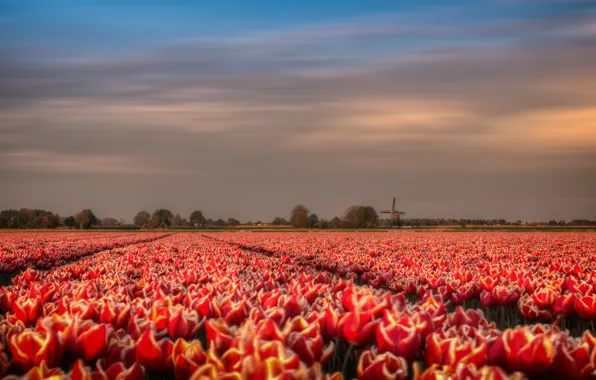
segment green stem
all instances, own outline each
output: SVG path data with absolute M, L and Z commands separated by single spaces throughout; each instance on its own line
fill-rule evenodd
M 347 364 L 352 353 L 354 345 L 350 343 L 348 350 L 344 359 L 344 361 L 342 367 L 342 373 L 345 374 L 346 372 Z

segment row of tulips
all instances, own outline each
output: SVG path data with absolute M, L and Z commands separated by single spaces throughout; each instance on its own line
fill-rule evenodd
M 156 240 L 167 236 L 166 234 L 142 233 L 127 234 L 117 233 L 5 233 L 0 236 L 0 273 L 9 273 L 29 267 L 49 268 L 67 263 L 85 256 L 109 249 Z
M 501 330 L 487 320 L 482 312 L 459 307 L 449 313 L 452 300 L 446 300 L 438 289 L 421 292 L 415 302 L 408 302 L 406 292 L 355 284 L 338 274 L 301 263 L 297 255 L 284 255 L 240 249 L 235 245 L 191 234 L 177 234 L 157 241 L 112 249 L 48 271 L 27 270 L 15 277 L 12 285 L 0 289 L 0 370 L 6 375 L 42 378 L 53 376 L 101 379 L 141 378 L 154 375 L 184 379 L 294 378 L 298 379 L 349 378 L 376 379 L 413 378 L 522 378 L 526 376 L 544 378 L 590 378 L 596 366 L 595 338 L 588 332 L 579 337 L 573 337 L 553 325 L 535 325 Z M 322 239 L 336 238 L 321 234 Z
M 394 234 L 381 233 L 361 235 L 344 233 L 319 235 L 315 234 L 261 234 L 230 234 L 218 236 L 221 240 L 239 247 L 283 258 L 296 264 L 330 272 L 376 288 L 408 293 L 413 296 L 422 297 L 428 293 L 439 294 L 442 300 L 457 305 L 473 304 L 483 308 L 516 306 L 521 317 L 528 321 L 554 321 L 560 318 L 577 316 L 585 320 L 596 320 L 596 262 L 592 259 L 596 254 L 596 234 L 586 233 L 533 234 L 482 233 L 450 234 L 439 233 L 417 234 L 410 233 Z

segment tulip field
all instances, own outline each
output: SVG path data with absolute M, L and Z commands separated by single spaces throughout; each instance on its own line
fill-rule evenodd
M 582 379 L 596 378 L 596 233 L 471 232 L 467 233 L 418 232 L 216 233 L 153 233 L 58 232 L 54 233 L 0 233 L 0 374 L 6 378 L 143 379 Z

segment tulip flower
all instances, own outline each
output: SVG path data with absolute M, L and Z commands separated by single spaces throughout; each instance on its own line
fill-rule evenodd
M 52 367 L 58 364 L 62 357 L 62 345 L 57 333 L 51 330 L 47 331 L 36 331 L 27 330 L 17 335 L 12 335 L 10 339 L 10 350 L 12 354 L 14 362 L 21 368 L 27 370 L 46 362 L 48 366 Z
M 492 294 L 497 305 L 509 305 L 513 304 L 517 302 L 520 296 L 517 291 L 510 288 L 503 286 L 499 285 L 493 288 Z
M 550 308 L 554 303 L 556 301 L 557 295 L 552 289 L 548 288 L 543 288 L 532 294 L 532 298 L 537 307 L 543 309 Z
M 427 342 L 425 361 L 427 365 L 438 364 L 454 367 L 460 364 L 473 364 L 477 366 L 481 366 L 485 364 L 488 350 L 488 346 L 484 340 L 480 338 L 473 339 L 457 337 L 443 338 L 437 333 L 433 333 L 428 337 Z
M 136 363 L 132 364 L 128 369 L 123 363 L 119 362 L 115 363 L 104 369 L 99 363 L 98 366 L 98 370 L 91 375 L 92 380 L 141 380 L 145 379 L 145 372 L 142 366 Z
M 374 320 L 372 314 L 369 312 L 361 312 L 357 309 L 356 309 L 343 315 L 338 324 L 338 331 L 343 338 L 350 343 L 359 346 L 369 343 L 374 339 L 375 329 L 378 321 Z
M 525 378 L 521 373 L 517 372 L 510 375 L 504 372 L 501 368 L 493 366 L 483 366 L 479 368 L 472 364 L 465 365 L 461 364 L 455 367 L 445 366 L 434 364 L 426 369 L 421 375 L 417 376 L 417 380 L 441 380 L 445 379 L 456 380 L 482 380 L 486 379 L 497 380 L 521 380 Z
M 65 327 L 62 335 L 65 349 L 75 355 L 83 358 L 88 361 L 96 359 L 104 355 L 107 350 L 111 331 L 105 324 L 96 324 L 88 320 L 82 322 L 76 315 L 71 324 Z
M 576 313 L 582 318 L 588 320 L 596 319 L 596 295 L 589 296 L 581 296 L 576 298 L 574 304 L 574 308 Z
M 324 364 L 334 351 L 335 347 L 334 343 L 332 342 L 325 348 L 322 337 L 318 334 L 313 337 L 302 333 L 304 332 L 291 332 L 287 339 L 287 345 L 299 356 L 302 361 L 309 366 L 319 363 Z
M 0 310 L 4 312 L 6 312 L 12 310 L 12 305 L 15 300 L 18 296 L 13 292 L 5 290 L 0 290 Z
M 125 327 L 130 317 L 131 309 L 130 305 L 123 303 L 118 303 L 118 304 L 106 302 L 103 305 L 99 314 L 99 322 L 104 323 L 108 323 L 112 325 L 115 330 Z
M 169 320 L 167 326 L 168 332 L 172 339 L 182 338 L 186 339 L 190 339 L 195 336 L 202 325 L 204 319 L 200 321 L 197 312 L 193 310 L 190 311 L 184 310 L 181 306 L 176 309 L 171 311 Z
M 572 293 L 568 293 L 563 295 L 557 296 L 554 303 L 552 306 L 552 310 L 554 314 L 562 316 L 567 316 L 572 314 L 574 310 L 575 300 L 575 295 Z
M 455 311 L 448 316 L 446 322 L 449 326 L 453 326 L 457 327 L 466 325 L 475 328 L 481 327 L 490 328 L 494 328 L 494 324 L 489 324 L 481 310 L 474 310 L 470 309 L 465 311 L 461 306 L 458 306 Z
M 554 360 L 555 350 L 553 345 L 543 333 L 533 333 L 527 328 L 520 328 L 515 330 L 509 329 L 505 330 L 493 345 L 489 351 L 488 356 L 488 362 L 490 363 L 503 365 L 512 370 L 532 374 L 537 374 L 546 372 L 550 367 Z
M 359 359 L 357 370 L 358 379 L 365 380 L 403 380 L 408 379 L 408 367 L 406 361 L 402 358 L 396 356 L 389 352 L 378 354 L 374 350 L 370 349 L 363 352 Z
M 64 372 L 59 368 L 49 368 L 48 364 L 43 360 L 39 365 L 31 368 L 25 375 L 21 377 L 13 376 L 8 376 L 3 379 L 6 380 L 12 380 L 23 379 L 32 380 L 55 379 L 62 379 L 66 378 Z
M 151 330 L 146 330 L 139 339 L 136 345 L 136 354 L 137 362 L 150 370 L 163 371 L 169 369 L 172 365 L 172 358 L 173 342 L 167 338 L 157 341 L 155 338 L 155 333 Z
M 380 352 L 390 352 L 397 356 L 403 357 L 410 362 L 417 357 L 421 342 L 420 334 L 418 332 L 410 317 L 406 314 L 399 318 L 396 318 L 386 309 L 382 321 L 377 325 L 376 334 L 376 341 Z
M 15 316 L 26 325 L 30 325 L 34 324 L 38 317 L 42 316 L 43 310 L 43 305 L 40 298 L 19 297 L 19 298 L 13 301 L 11 309 Z
M 339 317 L 336 311 L 331 307 L 327 306 L 323 311 L 319 319 L 320 330 L 323 337 L 326 341 L 333 339 L 338 336 L 338 331 Z
M 187 379 L 201 366 L 207 362 L 207 355 L 204 351 L 199 341 L 194 341 L 188 342 L 183 339 L 178 339 L 173 346 L 172 356 L 175 373 L 177 379 Z
M 223 319 L 217 320 L 209 320 L 205 323 L 205 327 L 207 332 L 207 337 L 209 341 L 213 342 L 219 354 L 226 351 L 231 345 L 233 338 L 234 334 L 232 330 L 228 327 Z

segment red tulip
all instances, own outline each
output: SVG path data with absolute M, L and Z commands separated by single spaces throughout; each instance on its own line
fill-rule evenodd
M 21 378 L 29 380 L 60 379 L 66 378 L 64 372 L 59 368 L 48 368 L 49 365 L 43 360 L 39 365 L 31 368 L 24 376 L 20 377 Z M 19 377 L 13 376 L 5 377 L 5 380 L 19 379 Z
M 285 337 L 279 329 L 277 324 L 273 320 L 269 319 L 263 319 L 257 323 L 256 330 L 256 335 L 259 339 L 267 341 L 268 340 L 275 340 L 284 341 Z
M 94 303 L 86 299 L 82 299 L 77 301 L 72 301 L 69 305 L 70 314 L 74 317 L 74 316 L 78 316 L 82 319 L 88 319 L 97 321 L 99 318 L 99 314 Z
M 7 290 L 0 290 L 0 310 L 4 312 L 6 312 L 12 310 L 12 305 L 17 296 L 15 293 Z
M 498 285 L 493 289 L 492 294 L 497 305 L 509 305 L 513 304 L 517 302 L 520 296 L 518 292 L 507 287 Z
M 169 335 L 174 339 L 180 338 L 189 339 L 195 336 L 201 327 L 204 320 L 199 321 L 199 318 L 197 312 L 193 310 L 192 311 L 184 310 L 181 306 L 171 312 L 170 319 L 167 326 Z
M 116 334 L 112 334 L 108 347 L 103 359 L 99 359 L 106 368 L 116 363 L 121 362 L 126 366 L 130 366 L 136 362 L 136 343 L 129 335 L 125 335 L 119 338 Z
M 247 317 L 246 306 L 244 301 L 241 302 L 228 304 L 222 307 L 222 313 L 227 324 L 230 326 L 240 325 L 245 319 Z
M 96 359 L 104 355 L 107 350 L 109 338 L 111 330 L 107 328 L 105 324 L 95 324 L 91 321 L 85 321 L 81 322 L 79 318 L 75 316 L 70 325 L 66 326 L 62 334 L 64 341 L 64 345 L 66 350 L 89 361 Z
M 360 357 L 357 370 L 358 379 L 363 380 L 403 380 L 408 379 L 408 367 L 407 362 L 402 358 L 396 356 L 389 352 L 378 354 L 371 349 L 365 351 Z
M 480 300 L 482 307 L 487 308 L 489 308 L 495 305 L 496 303 L 495 299 L 492 293 L 492 292 L 483 291 L 480 295 Z
M 34 324 L 38 317 L 42 316 L 43 310 L 43 305 L 40 298 L 31 298 L 24 296 L 15 300 L 12 304 L 12 311 L 16 317 L 26 325 L 30 325 Z
M 456 380 L 483 380 L 487 379 L 496 380 L 521 380 L 526 378 L 521 373 L 515 373 L 511 375 L 506 374 L 501 368 L 492 366 L 485 366 L 478 368 L 472 364 L 468 365 L 461 364 L 455 367 L 443 366 L 436 364 L 427 368 L 420 376 L 416 377 L 417 380 L 441 380 L 445 379 Z
M 588 320 L 596 319 L 596 295 L 589 296 L 581 296 L 576 298 L 574 304 L 574 308 L 577 314 L 582 318 Z
M 98 363 L 98 371 L 91 375 L 92 380 L 141 380 L 145 379 L 145 375 L 144 370 L 142 366 L 136 363 L 132 364 L 129 368 L 125 367 L 123 363 L 119 362 L 111 365 L 105 369 Z
M 105 302 L 102 307 L 99 316 L 99 321 L 102 323 L 110 323 L 115 330 L 125 327 L 130 317 L 131 309 L 131 305 L 124 303 L 119 303 L 117 304 L 109 302 Z
M 136 354 L 137 362 L 150 370 L 163 371 L 169 369 L 172 365 L 172 360 L 171 356 L 173 348 L 173 342 L 166 338 L 156 342 L 155 333 L 151 330 L 146 330 L 139 339 L 136 346 Z
M 298 332 L 291 332 L 287 339 L 287 346 L 297 353 L 302 361 L 309 366 L 319 363 L 324 364 L 333 352 L 335 347 L 333 341 L 325 348 L 322 337 L 317 333 L 314 337 Z
M 458 287 L 456 291 L 452 295 L 451 293 L 451 298 L 455 304 L 460 304 L 473 298 L 477 294 L 478 290 L 477 285 L 471 284 L 465 284 L 467 285 Z
M 231 345 L 234 335 L 231 329 L 228 327 L 223 319 L 216 320 L 209 320 L 205 323 L 205 327 L 207 332 L 207 337 L 214 345 L 218 353 L 223 354 Z
M 51 367 L 57 365 L 60 361 L 62 357 L 62 345 L 56 332 L 51 330 L 47 331 L 35 331 L 27 330 L 19 334 L 11 336 L 10 341 L 10 349 L 15 363 L 23 369 L 27 370 L 35 366 L 39 365 L 44 361 Z
M 385 311 L 382 322 L 377 325 L 376 334 L 376 340 L 380 352 L 390 352 L 397 356 L 403 357 L 410 362 L 417 357 L 421 341 L 420 335 L 409 316 L 405 314 L 397 320 L 387 309 Z
M 338 330 L 343 338 L 350 343 L 359 346 L 371 342 L 374 338 L 377 321 L 373 319 L 371 312 L 361 312 L 357 309 L 354 310 L 343 315 L 338 324 Z
M 566 293 L 566 294 L 558 296 L 555 300 L 554 304 L 552 306 L 552 310 L 556 315 L 567 316 L 572 314 L 574 310 L 575 296 L 573 293 Z
M 457 337 L 444 338 L 438 333 L 434 333 L 428 336 L 425 359 L 427 365 L 438 364 L 454 367 L 460 363 L 465 365 L 469 364 L 473 364 L 477 366 L 483 366 L 486 362 L 486 356 L 488 351 L 488 347 L 484 340 L 479 338 L 473 339 Z
M 515 330 L 509 329 L 505 330 L 493 345 L 489 351 L 488 357 L 490 363 L 503 365 L 512 370 L 518 370 L 526 373 L 533 374 L 543 373 L 549 369 L 554 360 L 555 352 L 553 345 L 545 335 L 544 333 L 534 333 L 524 326 Z
M 292 318 L 301 314 L 301 312 L 305 306 L 305 299 L 302 299 L 300 303 L 295 295 L 292 295 L 288 297 L 280 297 L 278 303 L 282 303 L 279 306 L 283 308 L 287 317 Z
M 75 362 L 69 374 L 69 378 L 72 380 L 91 380 L 91 372 L 89 368 L 85 366 L 84 362 L 80 359 Z
M 336 312 L 331 306 L 327 306 L 322 313 L 319 318 L 319 322 L 321 334 L 326 341 L 336 338 L 338 335 L 338 328 L 339 318 Z
M 460 306 L 458 306 L 454 313 L 449 314 L 447 318 L 447 322 L 448 326 L 453 326 L 457 327 L 466 325 L 475 328 L 483 327 L 488 328 L 494 328 L 494 323 L 490 324 L 488 322 L 485 318 L 483 312 L 480 310 L 475 310 L 471 309 L 465 310 Z
M 550 308 L 554 303 L 557 297 L 557 293 L 549 288 L 543 288 L 537 291 L 538 292 L 533 293 L 531 297 L 537 306 L 542 309 Z
M 177 379 L 188 379 L 201 365 L 205 364 L 207 360 L 207 356 L 203 349 L 199 341 L 194 341 L 188 342 L 183 339 L 178 339 L 175 343 L 173 347 L 172 355 L 175 373 Z

